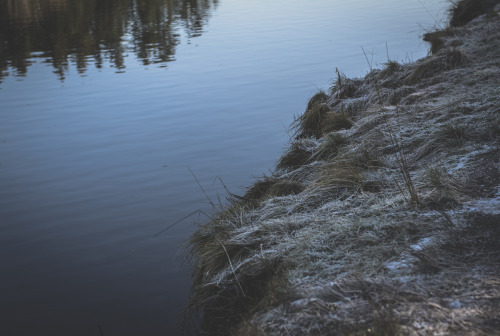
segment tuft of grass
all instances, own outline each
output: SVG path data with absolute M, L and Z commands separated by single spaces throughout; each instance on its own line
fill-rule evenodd
M 398 62 L 394 61 L 389 61 L 384 64 L 385 66 L 383 70 L 382 69 L 378 75 L 379 80 L 380 79 L 384 79 L 392 75 L 396 72 L 402 69 L 402 67 Z
M 443 180 L 443 170 L 435 167 L 430 167 L 426 172 L 426 176 L 431 186 L 438 189 L 442 189 L 444 187 Z
M 431 46 L 430 50 L 432 54 L 435 54 L 445 46 L 444 39 L 444 38 L 448 37 L 453 36 L 454 32 L 455 31 L 451 28 L 447 28 L 445 29 L 427 33 L 423 35 L 423 40 L 431 44 Z
M 247 188 L 246 192 L 241 198 L 241 204 L 253 207 L 257 206 L 260 202 L 272 197 L 283 196 L 294 194 L 298 194 L 304 190 L 304 186 L 299 182 L 283 178 L 271 177 L 265 176 L 262 178 L 257 180 L 251 187 Z
M 320 169 L 320 173 L 319 177 L 316 182 L 318 186 L 323 187 L 353 188 L 357 189 L 361 187 L 364 180 L 363 178 L 362 171 L 360 168 L 354 165 L 349 162 L 339 160 L 335 162 L 324 164 Z
M 468 138 L 467 133 L 467 128 L 462 125 L 458 125 L 450 123 L 440 127 L 436 135 L 436 141 L 450 146 L 458 146 L 463 145 Z
M 486 14 L 492 11 L 494 7 L 500 1 L 494 0 L 462 0 L 453 2 L 453 5 L 450 10 L 450 26 L 455 27 L 463 26 L 477 17 L 483 14 Z
M 193 294 L 191 300 L 186 310 L 186 317 L 193 316 L 199 311 L 203 311 L 200 328 L 213 334 L 226 334 L 229 326 L 237 323 L 244 318 L 247 307 L 254 305 L 264 296 L 266 287 L 271 278 L 275 277 L 280 268 L 281 262 L 276 256 L 262 253 L 261 235 L 257 230 L 254 236 L 245 232 L 251 229 L 253 222 L 249 219 L 246 207 L 236 204 L 231 207 L 216 214 L 210 222 L 203 225 L 191 236 L 188 242 L 189 249 L 187 258 L 192 262 Z M 260 245 L 261 255 L 256 255 L 253 251 L 259 250 Z M 235 235 L 235 232 L 243 232 L 241 236 Z
M 273 184 L 269 190 L 268 195 L 270 197 L 283 196 L 292 195 L 296 195 L 300 193 L 304 190 L 304 187 L 300 182 L 287 180 L 283 179 L 279 179 L 275 184 Z
M 363 169 L 376 169 L 384 166 L 382 159 L 379 152 L 376 148 L 371 148 L 361 147 L 354 153 L 351 159 L 355 164 L 357 166 Z
M 333 85 L 331 86 L 330 90 L 334 98 L 339 99 L 343 99 L 350 98 L 354 97 L 357 87 L 354 80 L 347 78 L 345 74 L 336 69 L 337 78 Z
M 333 133 L 324 138 L 324 142 L 318 147 L 318 151 L 313 154 L 312 159 L 326 160 L 327 162 L 319 168 L 319 176 L 316 182 L 319 187 L 330 187 L 351 188 L 368 191 L 379 191 L 381 186 L 379 181 L 372 181 L 366 179 L 364 172 L 368 170 L 381 168 L 384 165 L 376 148 L 369 148 L 362 146 L 350 150 L 344 146 L 348 144 L 348 139 L 344 136 L 337 133 Z
M 321 90 L 319 91 L 309 99 L 306 110 L 309 110 L 315 106 L 315 105 L 326 104 L 329 97 L 328 96 L 325 91 Z
M 446 70 L 451 69 L 457 68 L 461 66 L 466 65 L 468 62 L 468 58 L 459 48 L 455 47 L 454 47 L 450 49 L 445 49 L 445 52 L 443 52 L 444 64 Z
M 447 173 L 443 169 L 435 167 L 431 167 L 427 169 L 425 176 L 428 185 L 433 188 L 428 198 L 425 202 L 427 207 L 433 209 L 443 209 L 451 207 L 458 204 L 459 192 L 460 187 L 458 186 L 456 181 Z
M 328 135 L 324 137 L 323 141 L 316 151 L 311 157 L 311 160 L 328 160 L 336 156 L 341 146 L 342 146 L 348 143 L 347 138 L 343 135 L 338 133 L 334 133 Z
M 302 166 L 307 164 L 310 160 L 312 152 L 306 148 L 301 142 L 293 142 L 289 148 L 285 153 L 285 154 L 281 156 L 276 166 L 277 170 L 289 171 L 294 170 Z
M 255 203 L 263 199 L 269 192 L 273 185 L 277 183 L 277 178 L 264 176 L 264 177 L 255 181 L 246 191 L 242 198 L 243 200 L 251 203 Z
M 391 125 L 388 122 L 387 128 L 389 135 L 390 140 L 395 150 L 397 167 L 404 184 L 404 186 L 408 192 L 410 197 L 408 201 L 412 204 L 416 205 L 420 205 L 420 201 L 417 189 L 414 183 L 411 175 L 411 171 L 409 161 L 402 145 L 395 133 Z M 398 188 L 404 197 L 403 189 L 396 180 Z
M 413 71 L 404 81 L 410 84 L 414 84 L 417 83 L 423 79 L 432 77 L 445 71 L 457 68 L 467 64 L 468 60 L 467 56 L 458 48 L 448 48 L 440 51 L 435 56 L 431 57 L 417 65 Z
M 345 129 L 349 129 L 352 127 L 353 123 L 348 113 L 343 109 L 338 112 L 334 112 L 327 114 L 323 124 L 323 132 L 326 133 L 337 131 Z
M 330 110 L 328 106 L 324 103 L 317 103 L 307 110 L 293 122 L 292 128 L 296 129 L 296 138 L 309 138 L 307 137 L 321 138 L 323 134 L 323 124 L 327 115 Z
M 410 86 L 401 86 L 394 90 L 391 94 L 388 100 L 391 105 L 396 105 L 400 104 L 403 99 L 408 97 L 410 95 L 415 92 L 415 88 Z

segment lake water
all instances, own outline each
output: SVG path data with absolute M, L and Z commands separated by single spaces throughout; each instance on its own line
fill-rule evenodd
M 286 129 L 296 115 L 303 112 L 308 98 L 320 88 L 327 89 L 335 76 L 335 67 L 349 76 L 363 76 L 369 69 L 362 47 L 374 66 L 387 62 L 387 56 L 402 63 L 425 56 L 429 48 L 419 39 L 425 30 L 443 22 L 449 2 L 438 0 L 271 0 L 0 0 L 0 335 L 178 335 L 180 330 L 183 309 L 187 301 L 189 286 L 188 267 L 182 268 L 182 244 L 206 216 L 193 216 L 155 237 L 164 228 L 198 209 L 210 213 L 210 205 L 190 171 L 194 173 L 212 200 L 225 196 L 219 177 L 234 194 L 271 169 L 288 143 Z

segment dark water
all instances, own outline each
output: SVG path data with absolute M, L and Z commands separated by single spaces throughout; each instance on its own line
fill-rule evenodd
M 418 36 L 442 19 L 447 2 L 435 0 L 381 1 L 293 0 L 0 0 L 0 335 L 100 335 L 99 327 L 104 335 L 178 335 L 189 288 L 188 268 L 181 268 L 183 258 L 182 243 L 204 218 L 194 216 L 153 239 L 154 234 L 195 210 L 210 211 L 210 205 L 191 174 L 189 166 L 214 202 L 225 190 L 215 179 L 218 175 L 233 193 L 272 168 L 287 143 L 286 126 L 304 109 L 307 99 L 319 88 L 328 88 L 337 67 L 350 76 L 362 76 L 369 70 L 361 46 L 375 67 L 390 58 L 402 62 L 423 57 L 428 50 Z

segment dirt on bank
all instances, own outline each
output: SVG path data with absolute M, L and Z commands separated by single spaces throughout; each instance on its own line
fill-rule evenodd
M 305 112 L 293 123 L 294 139 L 277 163 L 274 173 L 255 182 L 243 196 L 231 196 L 227 207 L 220 209 L 210 222 L 202 225 L 189 241 L 194 283 L 189 313 L 201 312 L 201 334 L 234 335 L 500 335 L 500 6 L 497 1 L 460 1 L 453 9 L 467 18 L 440 31 L 425 34 L 424 39 L 430 42 L 432 54 L 414 63 L 402 64 L 388 60 L 384 69 L 374 69 L 364 78 L 346 78 L 339 70 L 335 82 L 327 93 L 322 91 L 311 98 Z M 471 18 L 467 3 L 480 4 L 482 9 Z

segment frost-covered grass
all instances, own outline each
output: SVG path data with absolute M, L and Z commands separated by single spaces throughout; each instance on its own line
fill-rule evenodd
M 338 78 L 329 93 L 321 92 L 311 98 L 305 112 L 295 123 L 296 136 L 270 176 L 259 179 L 240 197 L 232 196 L 227 207 L 219 211 L 191 237 L 189 244 L 194 282 L 189 312 L 202 311 L 202 331 L 215 335 L 435 335 L 498 335 L 500 291 L 500 226 L 499 191 L 500 181 L 500 54 L 500 17 L 492 14 L 474 19 L 465 26 L 453 28 L 453 33 L 438 34 L 442 45 L 431 55 L 414 63 L 404 64 L 390 62 L 381 70 L 373 70 L 362 79 L 348 79 L 337 70 Z M 329 117 L 341 115 L 346 127 L 331 127 Z

